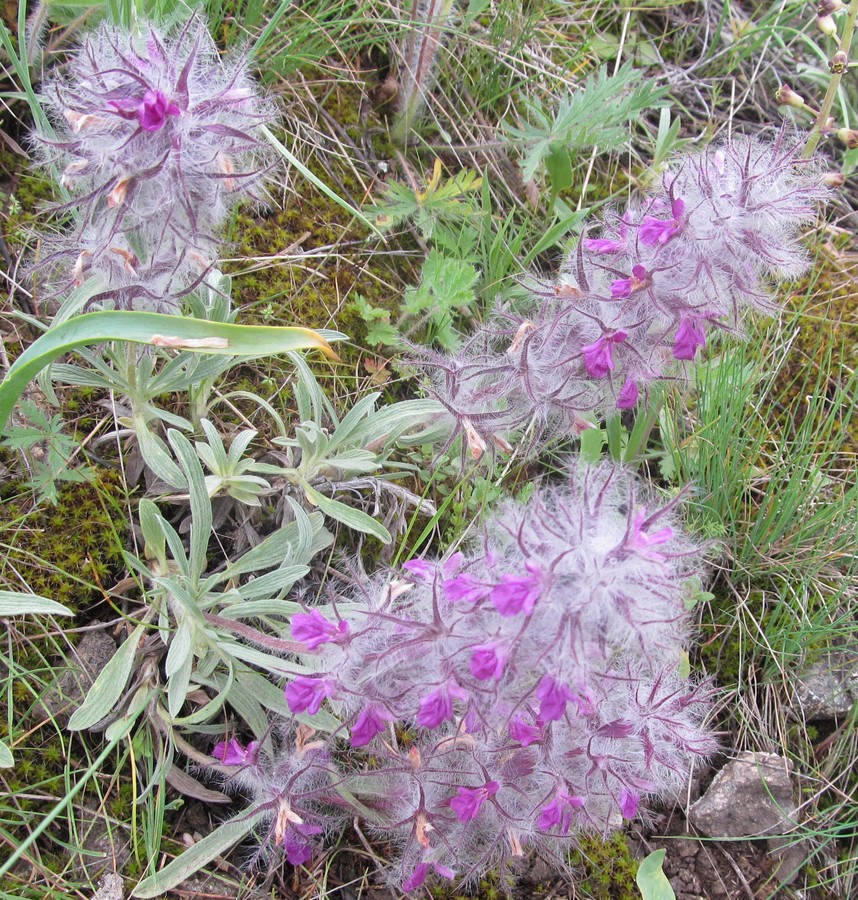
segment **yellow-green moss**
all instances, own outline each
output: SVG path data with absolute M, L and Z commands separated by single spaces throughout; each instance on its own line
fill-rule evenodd
M 570 855 L 570 862 L 576 873 L 574 877 L 578 889 L 583 896 L 595 900 L 640 900 L 640 893 L 636 886 L 635 880 L 638 864 L 629 847 L 626 834 L 618 832 L 605 841 L 596 836 L 584 836 L 579 843 L 579 848 Z
M 1 571 L 6 578 L 12 577 L 11 566 L 23 578 L 32 592 L 57 600 L 76 612 L 84 613 L 91 604 L 104 598 L 96 584 L 107 586 L 123 564 L 121 548 L 115 534 L 124 532 L 124 524 L 115 522 L 105 504 L 105 498 L 119 499 L 123 494 L 119 472 L 96 467 L 93 482 L 67 483 L 60 486 L 58 504 L 33 508 L 31 494 L 19 483 L 9 482 L 0 487 L 0 535 L 5 563 Z

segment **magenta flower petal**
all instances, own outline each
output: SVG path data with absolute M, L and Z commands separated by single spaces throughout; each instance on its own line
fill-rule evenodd
M 526 723 L 521 717 L 516 717 L 508 726 L 508 731 L 511 738 L 525 747 L 542 739 L 542 730 L 539 726 Z
M 378 707 L 370 706 L 359 714 L 351 730 L 351 737 L 350 742 L 353 747 L 361 747 L 369 743 L 376 735 L 384 730 L 387 722 L 391 721 L 392 717 Z
M 451 798 L 449 804 L 455 813 L 460 822 L 467 822 L 476 818 L 486 800 L 496 794 L 500 786 L 497 781 L 491 781 L 478 788 L 459 787 L 456 797 Z
M 699 347 L 704 347 L 706 342 L 705 333 L 700 320 L 690 317 L 683 317 L 677 330 L 673 347 L 673 355 L 678 360 L 693 360 Z
M 402 885 L 403 892 L 407 893 L 415 890 L 423 885 L 429 872 L 429 864 L 425 862 L 421 862 L 415 868 L 412 874 Z
M 422 559 L 413 559 L 403 563 L 402 568 L 410 574 L 421 580 L 430 581 L 433 579 L 436 569 L 436 564 Z
M 601 254 L 615 253 L 620 252 L 624 249 L 626 243 L 622 240 L 618 240 L 602 238 L 591 239 L 586 237 L 583 242 L 584 248 L 593 252 Z
M 453 578 L 444 580 L 442 586 L 445 597 L 451 602 L 457 602 L 461 601 L 475 603 L 492 592 L 492 586 L 480 582 L 468 573 L 462 573 Z
M 507 574 L 503 576 L 500 584 L 494 586 L 491 590 L 491 602 L 502 616 L 512 616 L 521 613 L 528 615 L 532 613 L 536 603 L 540 596 L 542 588 L 542 579 L 539 571 L 535 564 L 528 562 L 524 565 L 528 572 L 526 576 L 518 576 Z
M 621 342 L 627 339 L 628 335 L 626 331 L 618 331 L 611 335 L 604 335 L 592 344 L 584 346 L 581 349 L 584 359 L 584 364 L 587 371 L 593 378 L 604 378 L 615 368 L 612 353 L 612 344 Z
M 438 727 L 441 723 L 453 717 L 453 698 L 448 685 L 443 685 L 421 699 L 416 719 L 419 726 L 431 729 Z
M 644 531 L 644 525 L 647 519 L 646 509 L 640 509 L 636 516 L 629 537 L 624 544 L 624 548 L 635 552 L 644 558 L 656 561 L 665 560 L 665 555 L 652 549 L 655 546 L 668 542 L 673 539 L 674 535 L 673 529 L 668 526 L 652 533 Z
M 212 756 L 219 760 L 225 765 L 236 765 L 255 764 L 258 756 L 259 745 L 257 741 L 253 741 L 245 748 L 235 737 L 226 742 L 217 742 L 212 751 Z
M 314 650 L 322 644 L 336 639 L 348 633 L 348 623 L 342 621 L 338 624 L 333 623 L 321 614 L 318 609 L 314 609 L 307 613 L 296 613 L 291 618 L 291 627 L 293 639 L 306 645 L 308 649 Z
M 504 643 L 494 643 L 473 646 L 470 660 L 470 672 L 476 678 L 482 680 L 494 679 L 500 681 L 510 652 Z
M 318 713 L 324 700 L 335 693 L 336 685 L 332 679 L 307 676 L 298 676 L 286 686 L 285 692 L 287 703 L 291 712 L 296 713 L 307 712 L 310 716 Z
M 145 130 L 151 132 L 157 131 L 164 127 L 168 115 L 176 116 L 180 115 L 180 110 L 174 103 L 170 102 L 164 93 L 159 90 L 154 91 L 150 90 L 145 93 L 137 109 L 137 116 L 141 127 Z
M 630 376 L 625 381 L 617 397 L 617 409 L 630 409 L 636 406 L 639 396 L 639 388 L 636 380 Z
M 619 803 L 620 811 L 623 817 L 628 820 L 633 819 L 637 812 L 640 801 L 640 797 L 637 792 L 628 788 L 623 788 L 620 794 Z
M 283 839 L 283 844 L 286 854 L 287 861 L 294 866 L 304 865 L 312 859 L 313 853 L 313 848 L 307 837 L 322 833 L 322 828 L 316 825 L 291 823 L 284 834 Z
M 536 691 L 536 695 L 540 702 L 540 716 L 546 721 L 555 721 L 561 719 L 565 712 L 568 698 L 565 687 L 551 676 L 546 674 L 542 677 Z

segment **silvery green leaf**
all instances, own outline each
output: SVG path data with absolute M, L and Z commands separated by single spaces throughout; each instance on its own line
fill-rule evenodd
M 73 616 L 73 612 L 65 606 L 54 600 L 29 593 L 22 593 L 6 591 L 0 591 L 0 617 L 33 614 L 66 615 Z
M 233 619 L 250 618 L 261 616 L 289 616 L 303 611 L 302 607 L 295 602 L 276 599 L 246 601 L 225 607 L 218 612 L 221 617 Z
M 391 542 L 392 538 L 389 532 L 381 523 L 362 511 L 348 506 L 338 501 L 325 496 L 315 489 L 309 486 L 305 486 L 305 491 L 309 499 L 314 503 L 327 515 L 355 530 L 372 535 L 386 544 Z
M 165 672 L 168 678 L 172 677 L 185 663 L 192 652 L 194 632 L 193 624 L 186 616 L 181 621 L 172 636 L 165 662 Z
M 165 547 L 166 537 L 161 522 L 165 522 L 154 502 L 146 498 L 141 498 L 138 507 L 139 521 L 145 544 L 144 549 L 144 555 L 149 559 L 156 559 L 162 571 L 166 571 L 167 561 Z
M 167 687 L 167 706 L 169 714 L 173 720 L 177 718 L 187 697 L 193 665 L 193 655 L 189 652 L 172 676 L 168 678 Z
M 187 482 L 180 469 L 172 459 L 161 439 L 152 433 L 143 422 L 135 423 L 135 432 L 137 436 L 139 449 L 145 463 L 158 477 L 171 487 L 182 490 L 187 488 Z
M 296 582 L 308 574 L 309 568 L 303 565 L 289 565 L 257 577 L 236 588 L 237 595 L 246 600 L 253 600 L 264 597 L 272 598 L 282 591 L 288 589 Z
M 132 671 L 134 661 L 144 627 L 142 624 L 135 627 L 129 636 L 117 650 L 98 675 L 79 708 L 74 712 L 69 721 L 68 729 L 74 731 L 84 730 L 93 726 L 114 711 L 117 703 L 122 695 Z
M 334 538 L 323 528 L 324 518 L 320 513 L 305 514 L 296 512 L 296 521 L 289 523 L 267 537 L 224 571 L 222 580 L 228 580 L 240 575 L 271 568 L 282 564 L 287 555 L 292 553 L 292 546 L 300 543 L 302 533 L 311 535 L 312 543 L 304 552 L 312 555 L 330 544 Z M 308 556 L 304 561 L 310 561 Z
M 131 896 L 143 900 L 159 897 L 189 877 L 243 839 L 262 818 L 265 813 L 257 808 L 242 813 L 235 818 L 221 825 L 201 840 L 197 842 L 158 872 L 144 879 L 134 890 Z
M 6 743 L 0 740 L 0 768 L 9 768 L 14 766 L 14 758 L 11 750 Z
M 190 550 L 190 573 L 192 578 L 199 580 L 206 568 L 206 557 L 208 545 L 212 532 L 212 505 L 206 488 L 204 474 L 198 458 L 188 438 L 175 429 L 170 429 L 167 434 L 169 442 L 181 464 L 188 481 L 188 487 L 190 499 L 191 525 Z

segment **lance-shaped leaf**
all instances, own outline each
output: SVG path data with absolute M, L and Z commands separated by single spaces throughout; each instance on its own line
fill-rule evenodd
M 107 310 L 77 316 L 49 329 L 23 352 L 10 368 L 0 387 L 0 431 L 4 426 L 16 402 L 29 383 L 40 371 L 57 358 L 79 347 L 94 343 L 122 340 L 179 350 L 252 358 L 304 349 L 319 349 L 328 356 L 336 357 L 327 340 L 342 338 L 337 332 L 319 332 L 300 327 L 254 326 L 218 323 L 205 320 L 154 313 L 117 310 Z

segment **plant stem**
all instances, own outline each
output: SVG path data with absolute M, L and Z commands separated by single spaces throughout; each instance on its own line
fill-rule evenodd
M 810 158 L 815 151 L 821 139 L 823 130 L 829 117 L 842 77 L 842 72 L 833 72 L 817 117 L 803 152 L 803 158 Z M 853 0 L 848 8 L 840 41 L 840 46 L 847 54 L 850 52 L 858 10 L 858 0 Z

